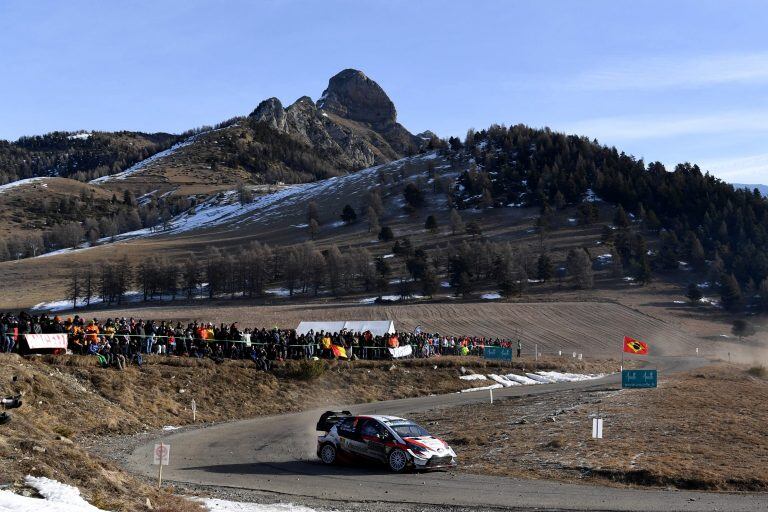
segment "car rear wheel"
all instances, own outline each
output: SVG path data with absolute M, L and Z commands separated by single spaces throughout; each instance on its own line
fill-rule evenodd
M 406 468 L 408 464 L 408 457 L 406 452 L 400 449 L 394 449 L 389 455 L 388 460 L 389 466 L 392 471 L 398 473 L 403 472 Z
M 336 461 L 337 455 L 335 446 L 329 443 L 322 446 L 320 453 L 320 458 L 322 462 L 328 465 L 334 464 Z

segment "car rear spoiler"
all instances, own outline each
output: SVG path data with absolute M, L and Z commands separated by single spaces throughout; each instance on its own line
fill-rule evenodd
M 327 411 L 323 413 L 318 421 L 316 428 L 317 431 L 321 431 L 328 432 L 333 426 L 346 417 L 352 416 L 350 411 Z

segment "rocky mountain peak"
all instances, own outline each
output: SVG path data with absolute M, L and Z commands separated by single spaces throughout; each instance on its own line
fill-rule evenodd
M 378 129 L 382 129 L 392 125 L 396 122 L 396 110 L 393 103 L 381 87 L 362 72 L 354 69 L 345 69 L 331 78 L 327 87 L 317 104 L 318 108 L 351 120 L 368 124 Z
M 285 111 L 281 102 L 278 98 L 272 97 L 261 102 L 251 114 L 248 116 L 254 118 L 258 121 L 267 123 L 273 128 L 279 131 L 284 131 L 286 122 L 285 117 Z

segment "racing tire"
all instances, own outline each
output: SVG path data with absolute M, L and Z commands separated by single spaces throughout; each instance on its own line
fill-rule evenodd
M 326 443 L 321 447 L 320 452 L 320 458 L 323 463 L 327 465 L 332 465 L 336 463 L 337 459 L 337 451 L 335 446 L 330 443 Z
M 391 471 L 395 473 L 400 473 L 404 472 L 408 465 L 408 455 L 404 450 L 400 449 L 395 449 L 390 452 L 388 459 L 388 464 Z

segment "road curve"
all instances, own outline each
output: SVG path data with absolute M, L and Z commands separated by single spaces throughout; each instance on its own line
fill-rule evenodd
M 164 468 L 164 477 L 171 481 L 249 489 L 300 497 L 346 501 L 371 501 L 476 507 L 480 506 L 519 509 L 649 511 L 768 511 L 768 496 L 764 494 L 727 494 L 651 489 L 610 488 L 600 486 L 472 475 L 459 472 L 444 472 L 421 474 L 391 474 L 385 468 L 329 467 L 320 464 L 315 455 L 316 439 L 313 429 L 321 410 L 312 410 L 301 413 L 264 417 L 224 424 L 168 435 L 163 439 L 172 445 L 170 466 Z M 374 413 L 405 415 L 414 412 L 489 400 L 487 391 L 396 400 L 348 406 L 352 412 L 358 414 Z M 613 375 L 597 381 L 516 387 L 494 390 L 497 398 L 551 393 L 566 389 L 591 389 L 617 386 L 619 375 Z M 155 473 L 150 461 L 154 441 L 135 449 L 128 459 L 129 470 L 149 476 Z M 660 372 L 687 370 L 702 365 L 701 360 L 686 358 L 664 358 L 657 361 Z

